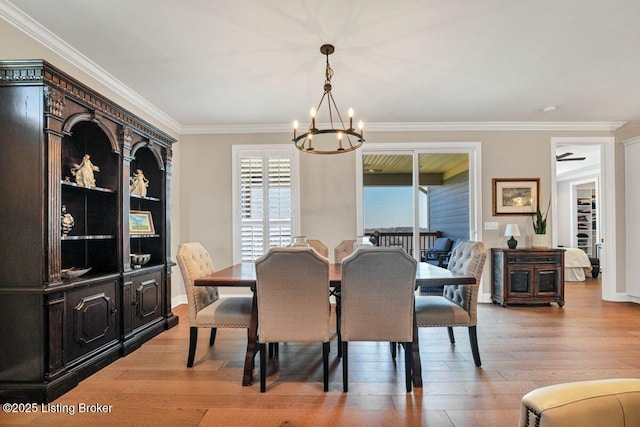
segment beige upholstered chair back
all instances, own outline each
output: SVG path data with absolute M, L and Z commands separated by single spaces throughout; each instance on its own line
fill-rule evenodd
M 214 272 L 214 266 L 208 251 L 198 242 L 182 243 L 178 248 L 177 258 L 178 264 L 181 271 L 187 297 L 189 310 L 189 321 L 192 326 L 196 326 L 196 314 L 219 298 L 217 287 L 198 287 L 194 286 L 194 281 L 199 278 Z
M 321 255 L 326 258 L 328 258 L 328 254 L 329 254 L 327 246 L 323 244 L 320 240 L 307 240 L 308 244 L 314 249 Z
M 330 337 L 329 274 L 329 261 L 310 247 L 274 247 L 256 261 L 258 317 L 258 336 L 261 343 L 294 342 L 328 342 Z
M 342 306 L 341 332 L 343 341 L 374 341 L 411 342 L 413 338 L 413 324 L 415 285 L 417 265 L 416 260 L 408 256 L 402 248 L 364 246 L 359 248 L 342 262 L 342 284 L 341 288 Z
M 482 242 L 468 241 L 463 241 L 453 249 L 449 262 L 448 269 L 457 273 L 474 276 L 476 280 L 476 285 L 448 285 L 444 287 L 443 296 L 468 311 L 470 318 L 470 325 L 473 326 L 477 324 L 477 302 L 479 286 L 485 262 L 487 257 L 487 253 Z
M 350 255 L 353 251 L 353 246 L 356 240 L 343 240 L 339 245 L 335 247 L 334 252 L 334 262 L 340 264 L 338 263 L 342 263 L 343 259 Z

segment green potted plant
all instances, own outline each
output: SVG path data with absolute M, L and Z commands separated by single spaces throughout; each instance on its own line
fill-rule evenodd
M 532 221 L 534 232 L 531 244 L 532 248 L 549 248 L 549 237 L 546 233 L 547 229 L 547 219 L 549 211 L 551 199 L 544 214 L 544 216 L 538 207 L 536 214 L 532 217 Z

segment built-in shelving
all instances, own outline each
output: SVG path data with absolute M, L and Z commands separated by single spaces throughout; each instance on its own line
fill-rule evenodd
M 584 188 L 578 187 L 575 191 L 575 207 L 574 211 L 575 219 L 575 229 L 576 247 L 585 251 L 589 257 L 596 257 L 596 246 L 598 237 L 596 192 L 596 188 Z
M 169 201 L 172 138 L 46 62 L 41 60 L 0 61 L 0 153 L 4 161 L 0 175 L 6 185 L 0 186 L 0 222 L 4 226 L 0 247 L 0 310 L 7 321 L 0 330 L 0 343 L 7 348 L 20 349 L 0 356 L 0 399 L 4 402 L 50 402 L 77 385 L 79 381 L 118 358 L 139 348 L 146 340 L 177 324 L 178 320 L 171 311 L 171 271 Z M 149 212 L 155 227 L 149 234 L 135 235 L 130 232 L 129 220 L 132 209 Z M 143 169 L 149 181 L 148 194 L 130 194 L 129 179 L 139 169 Z M 141 268 L 130 263 L 132 254 L 152 254 L 149 262 Z M 62 271 L 72 268 L 91 270 L 79 277 L 67 278 Z M 78 173 L 79 164 L 87 166 L 95 166 Z

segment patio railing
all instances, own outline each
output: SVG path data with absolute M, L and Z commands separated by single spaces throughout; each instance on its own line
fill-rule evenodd
M 413 256 L 414 251 L 413 242 L 413 232 L 370 232 L 365 234 L 371 237 L 377 238 L 377 245 L 387 247 L 403 247 L 407 253 Z M 434 232 L 421 232 L 418 240 L 419 250 L 428 249 L 434 246 L 435 239 L 443 236 L 439 230 Z

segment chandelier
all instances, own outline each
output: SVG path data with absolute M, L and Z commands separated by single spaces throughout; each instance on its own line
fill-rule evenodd
M 326 66 L 324 88 L 324 92 L 317 107 L 311 109 L 311 122 L 306 133 L 298 135 L 298 123 L 296 119 L 293 124 L 293 141 L 298 149 L 304 152 L 316 154 L 337 154 L 352 151 L 360 147 L 364 143 L 362 121 L 359 122 L 357 132 L 353 127 L 353 109 L 348 109 L 348 128 L 347 128 L 337 107 L 332 92 L 331 79 L 334 73 L 329 63 L 329 55 L 333 53 L 335 49 L 333 45 L 325 44 L 320 47 L 321 53 L 326 56 Z M 329 122 L 329 129 L 316 129 L 316 119 L 325 101 Z M 328 142 L 324 134 L 333 134 L 335 138 L 335 144 Z

